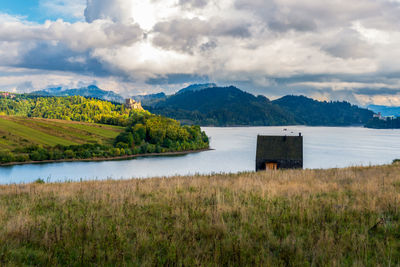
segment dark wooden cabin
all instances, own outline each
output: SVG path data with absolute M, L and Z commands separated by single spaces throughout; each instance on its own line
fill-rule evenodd
M 256 171 L 266 170 L 287 169 L 296 169 L 303 168 L 303 138 L 300 133 L 299 136 L 258 136 L 257 139 L 256 166 Z

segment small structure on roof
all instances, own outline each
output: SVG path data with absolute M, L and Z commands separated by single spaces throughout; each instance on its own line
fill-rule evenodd
M 294 169 L 303 168 L 303 137 L 301 133 L 297 136 L 258 136 L 257 139 L 256 166 L 256 171 L 266 170 L 287 169 Z

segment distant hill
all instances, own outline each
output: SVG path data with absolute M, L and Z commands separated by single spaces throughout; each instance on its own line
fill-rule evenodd
M 380 112 L 382 116 L 393 116 L 397 117 L 400 116 L 400 107 L 394 107 L 379 105 L 369 105 L 368 108 L 376 113 L 378 113 Z
M 32 95 L 49 96 L 79 96 L 90 97 L 109 101 L 113 102 L 122 103 L 124 100 L 124 98 L 118 94 L 112 91 L 106 91 L 101 89 L 94 85 L 89 85 L 91 86 L 75 89 L 62 89 L 62 87 L 45 89 L 40 91 L 35 91 L 31 93 Z
M 174 118 L 179 120 L 184 123 L 205 125 L 222 126 L 257 125 L 282 125 L 295 124 L 296 122 L 292 114 L 286 112 L 279 107 L 273 104 L 265 97 L 260 96 L 258 97 L 240 90 L 241 89 L 232 86 L 228 87 L 213 87 L 202 89 L 188 90 L 180 91 L 176 94 L 156 103 L 152 106 L 145 107 L 151 112 Z
M 272 103 L 279 106 L 288 112 L 294 114 L 297 123 L 306 125 L 317 126 L 338 126 L 359 125 L 363 125 L 369 121 L 373 116 L 374 113 L 371 111 L 346 102 L 330 101 L 332 102 L 314 100 L 303 96 L 298 96 L 288 95 L 274 101 Z
M 152 102 L 145 108 L 154 113 L 164 115 L 179 120 L 184 123 L 193 124 L 199 124 L 205 126 L 236 126 L 241 125 L 258 126 L 281 125 L 293 125 L 295 124 L 317 126 L 338 126 L 363 125 L 369 121 L 373 115 L 372 111 L 358 107 L 347 102 L 321 102 L 302 96 L 286 96 L 276 100 L 272 101 L 263 96 L 255 96 L 249 93 L 243 91 L 233 86 L 227 87 L 216 87 L 212 83 L 210 88 L 208 85 L 196 85 L 190 86 L 179 91 L 174 95 Z

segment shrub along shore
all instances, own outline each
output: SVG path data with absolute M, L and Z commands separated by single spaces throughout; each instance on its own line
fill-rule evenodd
M 398 266 L 400 261 L 400 163 L 390 165 L 322 170 L 292 170 L 268 172 L 144 179 L 95 181 L 66 183 L 42 184 L 38 183 L 0 186 L 0 266 L 26 265 L 52 266 L 57 265 L 87 266 L 94 265 L 118 265 L 139 266 L 172 265 L 273 266 L 316 265 Z
M 138 154 L 108 157 L 83 158 L 67 159 L 50 160 L 32 161 L 18 162 L 0 163 L 0 167 L 3 166 L 12 166 L 17 165 L 36 164 L 53 163 L 68 162 L 88 162 L 109 161 L 126 160 L 141 157 L 147 157 L 168 156 L 183 155 L 202 152 L 207 151 L 214 150 L 209 148 L 207 149 L 190 150 L 184 151 L 169 152 L 155 153 L 150 153 Z

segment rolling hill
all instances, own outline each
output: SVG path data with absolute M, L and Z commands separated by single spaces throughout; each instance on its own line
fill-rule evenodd
M 21 161 L 19 162 L 29 161 L 30 156 L 30 152 L 48 147 L 54 147 L 61 146 L 65 147 L 72 146 L 93 145 L 97 144 L 101 146 L 112 146 L 115 139 L 120 133 L 124 131 L 123 127 L 90 123 L 75 122 L 60 120 L 54 120 L 38 118 L 29 118 L 17 116 L 0 116 L 0 160 L 2 163 L 10 161 Z M 7 160 L 7 157 L 11 157 L 13 159 Z
M 193 124 L 199 124 L 205 126 L 228 126 L 251 125 L 282 125 L 295 124 L 296 122 L 293 115 L 283 110 L 278 106 L 272 104 L 266 97 L 260 96 L 257 97 L 232 86 L 228 87 L 212 87 L 199 90 L 187 90 L 181 91 L 174 95 L 170 96 L 163 100 L 157 102 L 151 106 L 146 107 L 150 112 L 174 118 L 184 123 Z
M 214 83 L 208 83 L 204 84 L 193 84 L 189 86 L 178 91 L 176 94 L 179 94 L 187 92 L 194 92 L 199 91 L 201 90 L 210 88 L 214 88 L 219 87 Z
M 297 123 L 300 124 L 314 126 L 339 126 L 360 125 L 364 125 L 372 118 L 374 113 L 370 110 L 358 107 L 347 102 L 331 101 L 332 102 L 314 100 L 303 96 L 298 96 L 288 95 L 271 102 L 276 105 L 277 105 L 288 112 L 294 115 Z
M 37 118 L 30 118 L 15 116 L 0 116 L 0 151 L 6 149 L 14 149 L 21 146 L 31 145 L 54 146 L 59 144 L 62 145 L 76 145 L 89 143 L 112 144 L 114 140 L 125 128 L 122 127 L 100 124 L 67 121 L 61 120 L 53 120 Z

